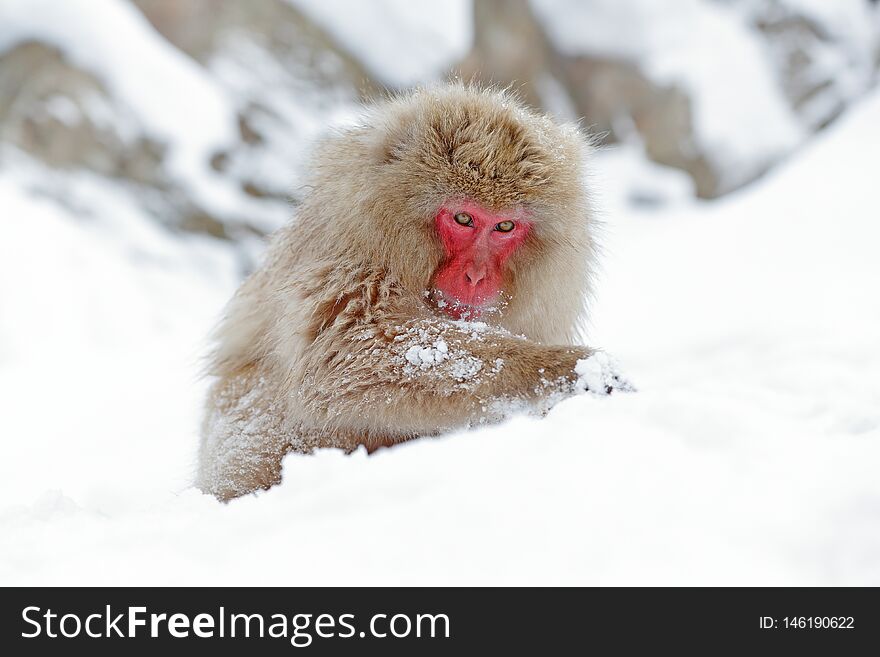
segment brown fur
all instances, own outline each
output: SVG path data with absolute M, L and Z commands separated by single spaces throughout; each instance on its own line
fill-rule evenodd
M 526 109 L 507 94 L 455 84 L 412 92 L 370 108 L 359 125 L 330 137 L 318 148 L 313 160 L 311 190 L 293 222 L 275 235 L 265 264 L 244 282 L 230 303 L 217 335 L 209 372 L 217 378 L 209 398 L 200 454 L 199 488 L 226 499 L 278 483 L 282 456 L 290 450 L 306 452 L 321 446 L 369 449 L 501 417 L 497 398 L 534 407 L 570 390 L 576 361 L 591 350 L 574 345 L 588 292 L 594 255 L 591 216 L 583 183 L 586 141 L 573 126 L 560 126 Z M 449 321 L 431 308 L 424 294 L 444 255 L 432 221 L 440 205 L 456 199 L 470 199 L 493 211 L 527 212 L 534 225 L 522 247 L 509 259 L 503 288 L 510 303 L 490 318 L 488 330 Z M 414 345 L 437 345 L 439 339 L 449 348 L 449 360 L 424 368 L 408 366 L 406 351 Z

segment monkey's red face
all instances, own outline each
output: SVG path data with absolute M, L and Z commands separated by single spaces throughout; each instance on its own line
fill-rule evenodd
M 470 201 L 442 207 L 434 220 L 444 248 L 445 260 L 434 275 L 433 284 L 438 307 L 451 316 L 457 319 L 475 318 L 498 300 L 504 281 L 505 262 L 520 246 L 528 234 L 530 223 L 522 218 L 493 214 Z

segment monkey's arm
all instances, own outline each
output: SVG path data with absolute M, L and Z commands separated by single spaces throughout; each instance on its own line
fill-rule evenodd
M 485 324 L 425 318 L 398 323 L 390 322 L 322 336 L 317 351 L 334 355 L 322 363 L 314 362 L 302 388 L 302 401 L 316 411 L 326 413 L 324 421 L 331 425 L 340 420 L 360 424 L 344 428 L 379 434 L 387 427 L 402 429 L 404 434 L 434 432 L 500 419 L 512 409 L 547 410 L 554 402 L 588 388 L 605 395 L 615 388 L 628 388 L 611 370 L 594 367 L 594 350 L 579 346 L 544 346 Z

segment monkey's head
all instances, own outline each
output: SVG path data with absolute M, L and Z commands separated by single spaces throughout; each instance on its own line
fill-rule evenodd
M 314 191 L 305 202 L 301 218 L 322 233 L 322 248 L 331 248 L 346 261 L 381 268 L 438 312 L 457 319 L 481 317 L 488 308 L 501 307 L 491 318 L 501 325 L 540 341 L 572 340 L 585 302 L 594 255 L 591 217 L 584 185 L 587 142 L 574 126 L 561 125 L 527 109 L 506 93 L 455 84 L 415 91 L 369 108 L 361 124 L 337 134 L 320 148 L 314 160 Z

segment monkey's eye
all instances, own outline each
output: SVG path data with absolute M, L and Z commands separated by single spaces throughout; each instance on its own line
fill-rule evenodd
M 473 226 L 473 220 L 472 216 L 467 213 L 462 212 L 454 215 L 454 218 L 457 223 L 463 226 Z
M 509 221 L 504 221 L 496 224 L 495 229 L 497 231 L 506 233 L 512 231 L 515 227 L 515 222 L 507 220 Z

